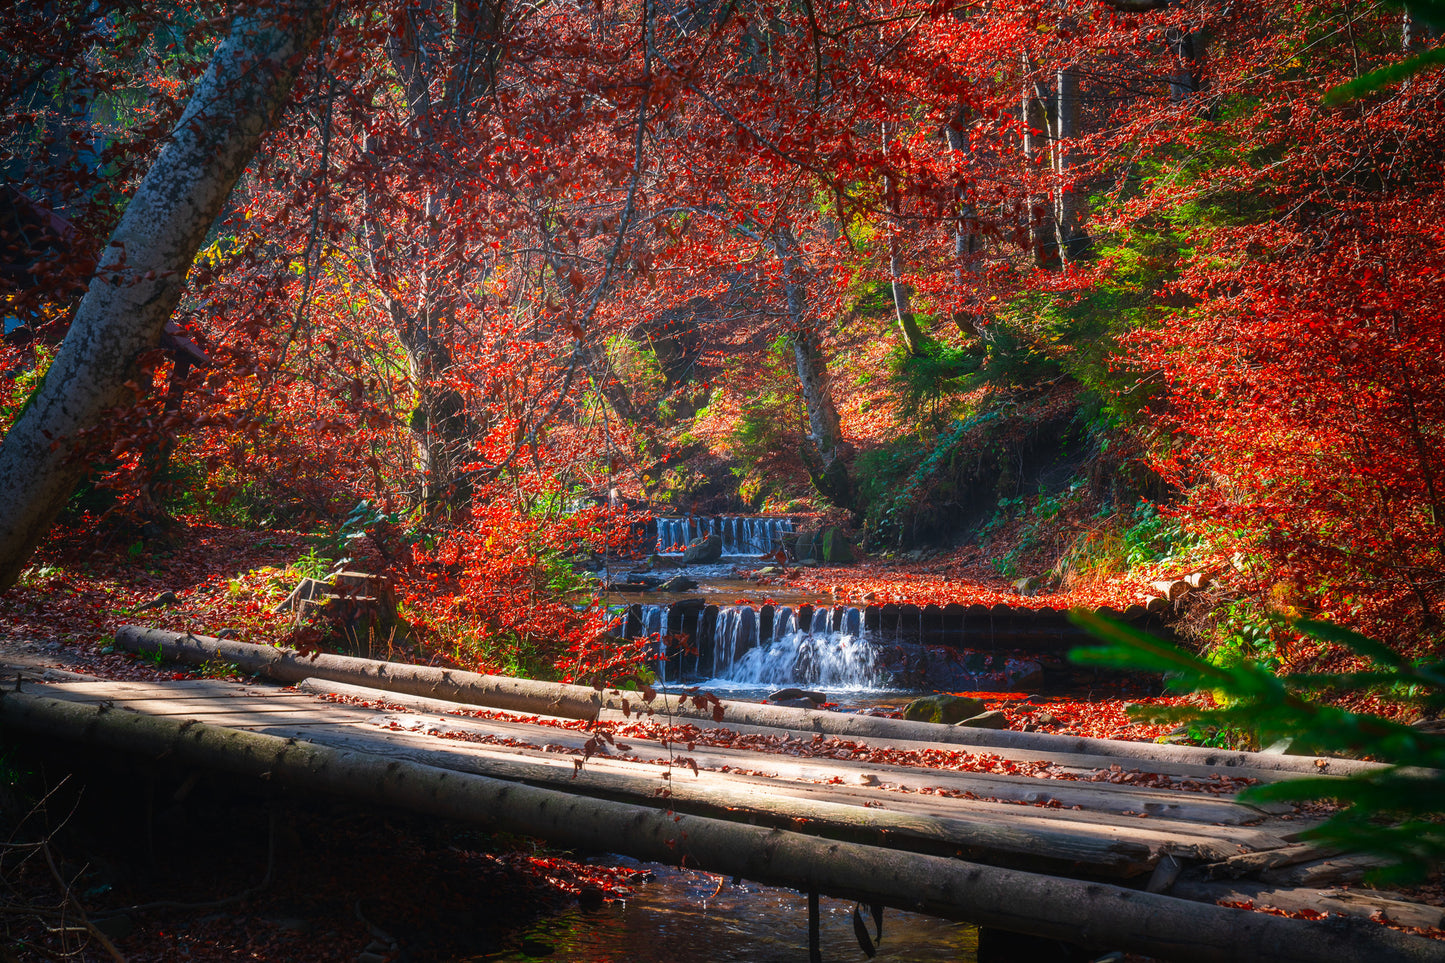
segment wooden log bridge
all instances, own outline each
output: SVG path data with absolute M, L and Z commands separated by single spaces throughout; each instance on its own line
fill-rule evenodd
M 116 635 L 121 647 L 199 664 L 228 663 L 295 687 L 201 679 L 164 683 L 64 681 L 0 694 L 0 725 L 8 734 L 78 742 L 451 818 L 593 852 L 612 852 L 1080 944 L 1174 960 L 1445 961 L 1445 944 L 1372 922 L 1372 913 L 1411 927 L 1442 927 L 1442 909 L 1350 886 L 1369 863 L 1300 843 L 1312 819 L 1283 806 L 1251 807 L 1234 798 L 1245 783 L 1357 771 L 1369 763 L 958 728 L 768 706 L 723 705 L 721 723 L 697 716 L 716 707 L 657 698 L 650 716 L 637 695 L 285 650 L 128 626 Z M 1284 909 L 1339 912 L 1321 921 L 1236 909 L 1242 901 Z

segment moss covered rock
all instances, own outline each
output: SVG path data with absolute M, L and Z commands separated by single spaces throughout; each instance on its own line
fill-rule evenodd
M 987 710 L 986 704 L 980 699 L 941 694 L 918 698 L 903 709 L 903 719 L 913 721 L 922 721 L 950 725 L 981 715 Z
M 821 558 L 825 563 L 834 564 L 850 563 L 855 561 L 856 555 L 852 542 L 846 534 L 839 528 L 835 526 L 828 526 L 821 532 Z

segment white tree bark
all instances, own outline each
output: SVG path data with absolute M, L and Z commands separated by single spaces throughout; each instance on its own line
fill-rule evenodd
M 925 339 L 911 306 L 912 288 L 904 279 L 905 265 L 899 237 L 901 226 L 900 206 L 895 179 L 886 172 L 882 179 L 882 188 L 889 217 L 888 234 L 889 262 L 891 293 L 904 347 L 909 355 L 919 355 L 923 351 Z M 887 123 L 881 125 L 882 148 L 886 157 L 890 144 L 891 132 Z
M 1052 171 L 1053 163 L 1053 151 L 1050 145 L 1053 129 L 1045 106 L 1051 99 L 1043 84 L 1032 76 L 1034 68 L 1031 58 L 1026 52 L 1021 60 L 1024 80 L 1020 106 L 1020 114 L 1022 125 L 1022 152 L 1025 163 L 1025 178 L 1033 179 L 1043 159 L 1047 159 Z M 1057 242 L 1052 204 L 1045 204 L 1043 199 L 1031 189 L 1026 193 L 1024 215 L 1034 262 L 1038 267 L 1044 267 L 1053 261 Z
M 1087 247 L 1087 239 L 1082 229 L 1082 198 L 1076 185 L 1072 182 L 1080 162 L 1078 145 L 1079 73 L 1074 67 L 1063 67 L 1057 73 L 1056 127 L 1053 142 L 1053 155 L 1056 180 L 1055 195 L 1055 217 L 1058 235 L 1060 260 L 1065 266 L 1082 260 Z
M 852 509 L 855 498 L 855 489 L 844 458 L 841 421 L 831 390 L 831 380 L 819 333 L 808 318 L 807 274 L 799 244 L 788 228 L 775 230 L 770 244 L 783 264 L 783 278 L 788 318 L 800 388 L 809 421 L 809 433 L 804 446 L 804 460 L 815 487 L 838 506 Z
M 303 59 L 322 33 L 328 4 L 318 0 L 270 0 L 237 17 L 229 37 L 221 44 L 171 137 L 132 198 L 103 255 L 67 335 L 42 384 L 0 444 L 0 591 L 14 584 L 27 558 L 52 524 L 86 468 L 76 455 L 85 432 L 102 423 L 110 410 L 134 400 L 137 357 L 155 347 L 184 290 L 187 270 L 230 192 L 279 112 Z

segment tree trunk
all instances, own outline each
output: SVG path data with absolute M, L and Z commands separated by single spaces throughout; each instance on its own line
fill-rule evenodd
M 955 202 L 954 246 L 956 295 L 961 305 L 954 312 L 955 324 L 966 334 L 976 337 L 984 336 L 978 314 L 970 315 L 961 308 L 965 291 L 971 287 L 979 272 L 978 255 L 982 249 L 982 240 L 979 234 L 977 211 L 965 196 L 964 190 L 960 185 Z M 966 114 L 961 106 L 954 120 L 945 128 L 948 147 L 956 157 L 961 157 L 970 145 L 965 130 Z M 1025 131 L 1026 142 L 1030 135 Z
M 328 654 L 304 655 L 289 649 L 125 625 L 116 632 L 116 644 L 124 649 L 197 665 L 220 662 L 282 682 L 295 683 L 311 677 L 400 693 L 515 711 L 587 720 L 603 717 L 616 722 L 629 718 L 620 710 L 627 699 L 631 719 L 650 710 L 637 693 L 489 675 Z M 868 741 L 877 739 L 1030 751 L 1056 756 L 1097 756 L 1107 764 L 1125 758 L 1172 767 L 1189 766 L 1267 778 L 1269 773 L 1345 775 L 1380 770 L 1381 763 L 1323 757 L 1257 753 L 1002 730 L 989 730 L 741 702 L 723 703 L 723 725 L 764 727 Z M 698 707 L 689 697 L 658 695 L 650 705 L 652 712 L 689 720 L 713 721 L 712 706 Z
M 1024 84 L 1021 99 L 1022 151 L 1025 162 L 1024 178 L 1029 182 L 1037 178 L 1044 152 L 1048 150 L 1051 128 L 1046 106 L 1050 99 L 1043 85 L 1029 76 L 1033 70 L 1032 60 L 1026 53 L 1023 57 Z M 1057 253 L 1057 234 L 1052 210 L 1032 187 L 1025 194 L 1024 212 L 1025 224 L 1035 265 L 1039 267 L 1047 267 L 1055 261 Z M 1050 165 L 1052 170 L 1052 152 L 1050 151 Z
M 889 232 L 888 239 L 891 294 L 903 344 L 908 354 L 916 356 L 922 353 L 925 337 L 918 324 L 911 306 L 912 288 L 901 279 L 905 269 L 898 234 L 901 225 L 898 194 L 896 188 L 895 178 L 885 173 L 882 179 L 882 188 L 889 216 Z M 882 124 L 883 149 L 886 156 L 889 141 L 889 129 L 887 124 Z
M 1054 171 L 1056 180 L 1055 193 L 1055 217 L 1061 264 L 1068 265 L 1078 263 L 1087 253 L 1088 240 L 1082 229 L 1082 198 L 1075 181 L 1079 164 L 1078 148 L 1075 142 L 1078 136 L 1079 80 L 1078 70 L 1066 66 L 1057 72 L 1057 101 L 1055 131 L 1053 142 Z
M 468 412 L 465 398 L 455 389 L 444 385 L 442 378 L 453 362 L 449 344 L 436 334 L 431 312 L 439 307 L 438 299 L 425 299 L 415 315 L 408 314 L 404 305 L 388 297 L 387 303 L 397 337 L 408 359 L 408 368 L 416 393 L 416 402 L 408 423 L 416 449 L 417 467 L 421 473 L 420 501 L 430 509 L 466 504 L 471 494 L 471 487 L 461 468 L 470 455 L 478 426 Z
M 891 292 L 901 336 L 906 351 L 911 355 L 917 356 L 922 353 L 925 340 L 925 336 L 918 324 L 911 306 L 912 287 L 902 280 L 904 266 L 900 247 L 896 233 L 890 233 L 889 246 L 890 262 Z
M 60 350 L 42 383 L 0 445 L 0 591 L 14 584 L 26 560 L 60 512 L 86 467 L 80 457 L 85 432 L 101 423 L 109 410 L 133 400 L 137 357 L 155 347 L 184 290 L 187 270 L 232 188 L 278 114 L 301 63 L 322 32 L 328 4 L 312 0 L 273 0 L 236 19 L 230 34 L 216 52 L 168 143 L 137 189 L 112 237 Z
M 116 634 L 116 645 L 135 653 L 159 653 L 166 659 L 200 665 L 210 662 L 232 663 L 246 673 L 261 674 L 278 682 L 293 683 L 312 678 L 355 684 L 378 689 L 515 711 L 585 720 L 596 718 L 602 701 L 598 692 L 589 687 L 480 674 L 456 670 L 326 654 L 301 654 L 294 650 L 134 626 L 123 626 Z
M 1174 960 L 1214 963 L 1244 959 L 1264 961 L 1410 963 L 1440 960 L 1439 944 L 1363 921 L 1322 924 L 1177 899 L 1103 883 L 1064 879 L 935 856 L 915 854 L 644 806 L 584 797 L 509 781 L 178 718 L 119 711 L 106 707 L 8 692 L 0 696 L 0 718 L 8 730 L 216 769 L 286 785 L 473 823 L 490 831 L 529 835 L 588 851 L 621 852 L 641 859 L 688 865 L 712 872 L 990 926 Z
M 1182 104 L 1202 88 L 1201 62 L 1203 58 L 1204 37 L 1201 32 L 1178 28 L 1169 28 L 1166 37 L 1171 56 L 1170 97 L 1172 103 Z
M 421 476 L 420 499 L 429 509 L 454 508 L 469 503 L 474 484 L 462 467 L 471 458 L 474 442 L 484 428 L 469 410 L 465 397 L 444 381 L 454 362 L 452 343 L 456 299 L 466 283 L 453 262 L 430 254 L 441 246 L 442 212 L 449 211 L 459 192 L 455 184 L 445 184 L 437 195 L 425 198 L 425 218 L 410 256 L 414 264 L 446 265 L 437 271 L 423 270 L 414 304 L 384 297 L 397 338 L 406 355 L 417 400 L 409 424 L 416 447 L 417 468 Z M 437 21 L 419 6 L 402 15 L 402 30 L 388 37 L 386 51 L 406 93 L 409 120 L 428 150 L 440 151 L 439 131 L 461 131 L 495 88 L 502 48 L 505 6 L 500 0 L 484 0 L 453 5 L 450 29 L 454 57 L 439 100 L 431 95 L 444 38 Z M 381 249 L 380 239 L 386 232 L 369 223 L 364 234 L 373 265 L 397 261 Z
M 854 507 L 856 493 L 844 459 L 840 418 L 831 393 L 830 376 L 818 333 L 807 317 L 808 299 L 806 273 L 796 239 L 784 228 L 774 234 L 773 245 L 783 264 L 784 292 L 800 387 L 809 422 L 809 432 L 803 449 L 804 461 L 816 489 L 838 506 L 849 509 Z

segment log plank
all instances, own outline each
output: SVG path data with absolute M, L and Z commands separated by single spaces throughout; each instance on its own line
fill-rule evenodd
M 585 797 L 382 757 L 167 717 L 156 717 L 19 693 L 0 693 L 0 723 L 36 738 L 82 741 L 96 746 L 216 768 L 269 781 L 474 823 L 486 829 L 534 836 L 592 851 L 624 852 L 641 859 L 692 865 L 724 874 L 967 921 L 986 926 L 1183 961 L 1210 963 L 1247 959 L 1285 963 L 1424 963 L 1445 960 L 1445 945 L 1367 923 L 1332 919 L 1327 925 L 1248 912 L 1124 888 L 808 836 L 799 833 Z

